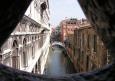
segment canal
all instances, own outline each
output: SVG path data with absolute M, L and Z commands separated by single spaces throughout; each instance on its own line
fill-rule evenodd
M 48 75 L 60 75 L 69 74 L 76 73 L 75 69 L 74 69 L 73 65 L 70 60 L 66 54 L 64 54 L 64 49 L 60 48 L 56 46 L 54 47 L 52 48 L 54 49 L 51 49 L 49 54 L 48 57 L 46 65 L 45 74 Z

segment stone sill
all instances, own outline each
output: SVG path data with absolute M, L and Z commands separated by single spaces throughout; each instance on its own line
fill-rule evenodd
M 114 63 L 113 65 L 109 65 L 105 68 L 101 69 L 97 71 L 94 71 L 86 73 L 70 74 L 59 76 L 61 75 L 57 76 L 41 75 L 34 74 L 26 72 L 11 68 L 7 66 L 0 64 L 0 80 L 3 81 L 10 81 L 8 80 L 13 81 L 100 81 L 104 80 L 102 81 L 107 81 L 107 78 L 109 81 L 109 78 L 112 78 L 108 75 L 113 75 L 114 77 Z

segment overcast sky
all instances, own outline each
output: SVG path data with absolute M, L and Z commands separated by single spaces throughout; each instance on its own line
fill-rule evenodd
M 77 18 L 78 19 L 85 18 L 84 14 L 81 9 L 77 1 L 78 0 L 49 0 L 50 8 L 50 21 L 51 25 L 56 26 L 60 23 L 59 22 L 67 17 L 68 18 Z

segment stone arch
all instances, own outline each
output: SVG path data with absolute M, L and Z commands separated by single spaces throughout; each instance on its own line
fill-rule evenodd
M 26 43 L 27 41 L 25 37 L 23 40 L 23 45 L 26 46 Z
M 12 46 L 13 47 L 19 46 L 18 45 L 18 41 L 16 40 L 14 40 Z
M 35 46 L 34 36 L 32 36 L 32 58 L 36 57 L 35 56 L 35 49 L 34 44 Z
M 19 62 L 18 51 L 19 53 L 18 45 L 18 41 L 16 40 L 14 40 L 12 46 L 13 51 L 12 52 L 12 58 L 11 56 L 12 60 L 12 67 L 18 69 L 19 67 Z
M 25 37 L 22 42 L 23 42 L 23 51 L 27 52 L 26 51 L 27 44 L 25 43 L 27 43 L 27 39 Z
M 43 18 L 43 14 L 44 10 L 46 10 L 47 7 L 46 2 L 43 2 L 42 4 L 41 2 L 40 9 L 41 18 Z
M 47 6 L 46 2 L 44 2 L 46 1 L 42 2 L 40 6 L 41 10 L 46 10 Z
M 27 67 L 28 63 L 27 62 L 27 41 L 25 37 L 23 40 L 23 46 L 22 59 L 22 63 L 23 67 Z
M 32 27 L 30 22 L 29 27 L 29 31 L 32 32 Z
M 34 39 L 33 34 L 31 38 L 33 42 Z
M 35 41 L 37 38 L 37 36 L 35 36 Z

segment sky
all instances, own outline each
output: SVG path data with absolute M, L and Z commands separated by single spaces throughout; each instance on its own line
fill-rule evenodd
M 57 27 L 55 26 L 59 25 L 60 21 L 64 20 L 66 18 L 78 18 L 76 19 L 86 18 L 83 12 L 82 11 L 82 10 L 80 6 L 77 1 L 78 0 L 49 0 L 50 10 L 50 22 L 52 26 Z

